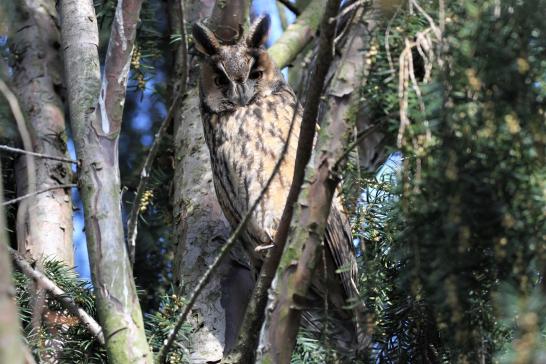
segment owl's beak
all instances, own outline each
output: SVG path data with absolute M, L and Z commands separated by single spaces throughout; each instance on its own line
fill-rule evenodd
M 246 106 L 248 103 L 252 98 L 252 91 L 250 87 L 245 83 L 235 83 L 234 86 L 234 91 L 232 95 L 231 101 L 236 104 L 240 106 Z

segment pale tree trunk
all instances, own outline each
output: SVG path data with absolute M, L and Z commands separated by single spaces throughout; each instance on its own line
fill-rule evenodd
M 62 63 L 59 52 L 60 44 L 60 32 L 54 0 L 26 0 L 15 3 L 13 15 L 10 19 L 10 49 L 12 56 L 13 86 L 26 116 L 26 126 L 30 133 L 32 144 L 32 151 L 50 156 L 66 158 L 67 153 L 64 110 L 59 91 L 62 85 Z M 19 204 L 16 227 L 18 250 L 40 267 L 44 259 L 55 259 L 61 261 L 71 268 L 74 262 L 71 188 L 57 188 L 31 197 Z M 28 165 L 26 156 L 18 159 L 16 166 L 17 195 L 19 196 L 57 186 L 70 184 L 72 177 L 71 165 L 66 163 L 49 159 L 34 159 L 33 165 Z M 45 308 L 45 293 L 36 285 L 29 283 L 29 289 L 33 291 L 34 311 L 32 322 L 37 329 L 41 324 L 42 314 Z M 54 338 L 51 345 L 55 349 L 48 352 L 47 357 L 43 358 L 44 362 L 53 362 L 63 343 Z M 28 173 L 29 166 L 34 172 L 31 178 Z
M 117 6 L 104 68 L 104 75 L 101 81 L 98 52 L 98 28 L 92 0 L 61 0 L 63 50 L 71 120 L 75 145 L 80 162 L 79 179 L 80 191 L 84 206 L 86 234 L 93 282 L 97 299 L 97 308 L 99 319 L 105 334 L 109 363 L 153 363 L 153 357 L 146 340 L 141 310 L 125 243 L 121 211 L 120 188 L 120 175 L 118 161 L 118 139 L 121 125 L 127 79 L 141 5 L 141 1 L 119 0 Z
M 289 363 L 299 326 L 301 311 L 293 297 L 306 297 L 313 275 L 321 261 L 322 241 L 331 205 L 344 161 L 348 154 L 346 147 L 351 128 L 349 121 L 350 109 L 359 104 L 358 90 L 367 75 L 366 58 L 370 32 L 374 26 L 373 17 L 363 24 L 359 21 L 353 24 L 342 53 L 341 59 L 332 65 L 331 76 L 332 82 L 329 86 L 323 114 L 320 118 L 322 126 L 314 164 L 307 165 L 305 183 L 299 196 L 290 225 L 294 227 L 289 234 L 287 244 L 277 270 L 273 283 L 265 321 L 261 333 L 258 353 L 258 361 L 277 363 Z M 329 1 L 328 12 L 335 8 L 335 1 Z M 360 340 L 364 341 L 366 333 L 360 331 Z M 323 35 L 327 36 L 328 31 L 324 31 Z
M 179 110 L 175 114 L 174 125 L 175 147 L 175 173 L 173 195 L 175 230 L 175 239 L 177 246 L 174 268 L 175 285 L 181 295 L 190 293 L 214 259 L 229 236 L 231 229 L 218 203 L 212 182 L 212 175 L 209 152 L 204 139 L 199 104 L 197 59 L 191 58 L 188 63 L 189 75 L 187 91 Z M 221 359 L 225 348 L 229 348 L 234 342 L 253 284 L 253 278 L 246 255 L 239 246 L 223 263 L 215 277 L 204 289 L 194 305 L 190 321 L 196 330 L 192 337 L 191 363 L 215 362 Z M 195 21 L 213 14 L 214 2 L 206 1 L 189 0 L 185 2 L 186 35 Z M 246 21 L 248 12 L 248 1 L 234 1 L 228 6 L 216 9 L 212 18 L 225 26 L 225 33 L 237 28 L 233 23 L 222 19 L 232 8 L 244 10 L 233 19 Z M 171 13 L 175 13 L 177 0 L 171 5 Z M 177 78 L 184 77 L 180 73 Z
M 0 164 L 0 363 L 21 364 L 25 363 L 25 355 L 26 349 L 23 343 L 18 311 L 15 301 L 15 289 L 12 284 L 12 272 L 10 255 L 8 251 L 8 240 L 4 209 L 1 203 L 3 200 L 3 189 L 1 168 Z
M 13 19 L 12 27 L 11 51 L 14 56 L 13 73 L 13 82 L 21 105 L 27 117 L 27 126 L 30 130 L 34 152 L 59 157 L 67 157 L 65 122 L 63 106 L 59 93 L 62 82 L 62 63 L 59 52 L 60 42 L 60 33 L 57 23 L 57 17 L 54 0 L 18 1 L 16 15 Z M 69 266 L 73 266 L 74 260 L 73 247 L 72 202 L 70 189 L 59 188 L 33 196 L 31 204 L 21 204 L 18 212 L 17 235 L 19 252 L 34 260 L 52 258 L 60 260 Z M 46 159 L 35 159 L 36 190 L 42 190 L 54 186 L 71 184 L 72 175 L 71 166 L 67 163 Z M 29 192 L 25 158 L 20 158 L 17 167 L 17 189 L 20 196 Z M 32 214 L 32 228 L 29 218 Z

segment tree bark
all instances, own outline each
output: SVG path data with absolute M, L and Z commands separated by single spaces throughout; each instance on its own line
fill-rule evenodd
M 352 22 L 351 29 L 347 36 L 340 56 L 336 57 L 330 69 L 330 73 L 326 78 L 331 80 L 326 93 L 328 97 L 324 98 L 322 107 L 324 111 L 318 119 L 327 122 L 355 114 L 350 112 L 352 108 L 356 108 L 353 104 L 357 101 L 362 78 L 367 73 L 366 58 L 370 37 L 370 33 L 375 25 L 372 14 L 367 14 L 365 23 L 361 18 L 363 11 L 359 9 Z M 258 314 L 264 311 L 267 299 L 266 293 L 271 284 L 281 257 L 283 246 L 288 234 L 289 219 L 292 217 L 291 206 L 297 199 L 299 188 L 287 202 L 287 216 L 281 220 L 281 225 L 275 238 L 276 242 L 279 246 L 271 250 L 261 271 L 256 288 L 249 306 L 255 318 L 246 317 L 239 341 L 244 348 L 252 344 L 252 333 L 258 330 L 254 325 L 250 326 L 251 320 L 257 323 L 262 322 Z M 304 165 L 295 166 L 302 173 L 299 185 L 303 182 Z M 242 347 L 239 355 L 246 355 Z M 362 77 L 354 77 L 360 74 Z
M 302 14 L 298 17 L 294 23 L 290 25 L 282 35 L 268 51 L 279 68 L 285 67 L 292 62 L 301 51 L 314 37 L 319 26 L 326 4 L 326 0 L 314 0 L 308 4 Z
M 1 164 L 0 166 L 0 363 L 6 363 L 21 364 L 25 363 L 25 355 L 26 349 L 23 344 L 22 335 L 17 307 L 15 303 L 15 289 L 12 284 L 12 272 L 11 261 L 8 249 L 8 241 L 6 221 L 3 207 L 1 203 L 3 200 L 3 185 L 2 181 Z
M 141 5 L 141 1 L 119 0 L 117 6 L 105 63 L 104 76 L 101 81 L 98 54 L 98 28 L 92 0 L 61 0 L 62 32 L 65 67 L 68 89 L 70 112 L 75 145 L 81 165 L 79 173 L 79 184 L 84 207 L 86 234 L 93 282 L 97 299 L 97 309 L 100 322 L 104 330 L 109 361 L 113 363 L 153 363 L 153 358 L 146 340 L 141 311 L 125 243 L 121 213 L 120 182 L 118 159 L 118 139 L 120 130 L 129 68 Z
M 16 56 L 13 65 L 13 82 L 21 104 L 27 117 L 27 126 L 30 130 L 34 152 L 60 157 L 67 157 L 65 122 L 63 106 L 59 92 L 62 82 L 62 63 L 59 52 L 60 34 L 54 0 L 38 0 L 33 2 L 23 1 L 16 3 L 17 11 L 12 21 L 13 37 L 11 41 L 11 51 Z M 73 245 L 72 204 L 70 189 L 57 188 L 32 197 L 32 204 L 20 204 L 17 232 L 18 247 L 19 251 L 34 260 L 52 258 L 60 260 L 72 267 L 74 263 Z M 71 183 L 72 173 L 70 164 L 49 159 L 41 159 L 36 164 L 36 183 L 35 190 L 42 190 L 47 188 Z M 17 192 L 20 197 L 29 192 L 25 158 L 20 158 L 17 167 Z M 31 225 L 29 218 L 30 214 L 34 218 Z
M 317 157 L 314 165 L 310 165 L 306 168 L 304 184 L 298 198 L 290 225 L 292 227 L 272 284 L 271 296 L 266 313 L 266 319 L 263 325 L 257 354 L 259 362 L 272 363 L 289 363 L 295 343 L 302 311 L 295 297 L 306 297 L 314 273 L 321 259 L 322 245 L 330 208 L 339 179 L 338 172 L 334 170 L 337 158 L 343 154 L 345 139 L 349 131 L 346 120 L 342 118 L 336 118 L 332 120 L 325 119 L 319 140 Z M 312 77 L 313 83 L 305 110 L 302 124 L 306 119 L 306 115 L 316 117 L 319 100 L 316 93 L 321 94 L 326 74 L 333 58 L 332 48 L 335 34 L 335 22 L 331 21 L 338 12 L 340 0 L 328 0 L 321 26 L 321 36 L 315 72 Z M 276 235 L 275 242 L 280 247 L 284 245 Z M 298 181 L 294 178 L 292 189 Z
M 179 111 L 175 113 L 174 127 L 175 143 L 175 183 L 173 191 L 176 251 L 174 267 L 175 284 L 181 294 L 186 294 L 192 290 L 216 256 L 218 252 L 229 236 L 231 229 L 217 201 L 212 181 L 209 151 L 204 140 L 199 104 L 197 60 L 191 57 L 188 64 L 189 75 L 187 92 Z M 202 363 L 218 361 L 222 358 L 224 350 L 233 345 L 253 284 L 253 279 L 246 254 L 239 246 L 222 265 L 217 275 L 218 279 L 212 280 L 201 293 L 194 306 L 190 322 L 196 329 L 192 337 L 193 343 L 191 354 L 191 363 Z M 196 21 L 212 14 L 214 5 L 209 1 L 190 0 L 185 2 L 187 29 Z M 224 19 L 224 36 L 228 37 L 230 30 L 237 29 L 247 21 L 243 13 L 234 18 L 229 16 L 228 9 L 216 7 L 214 19 Z M 249 1 L 237 2 L 234 9 L 248 9 Z M 184 76 L 178 73 L 177 78 Z

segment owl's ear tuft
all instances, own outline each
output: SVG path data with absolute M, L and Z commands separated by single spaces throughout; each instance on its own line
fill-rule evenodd
M 267 39 L 271 21 L 269 15 L 265 15 L 258 18 L 253 24 L 246 39 L 247 46 L 251 48 L 259 48 L 264 44 Z
M 210 56 L 217 54 L 219 49 L 220 45 L 216 37 L 213 32 L 209 29 L 201 22 L 196 22 L 193 26 L 192 32 L 196 48 L 200 53 Z

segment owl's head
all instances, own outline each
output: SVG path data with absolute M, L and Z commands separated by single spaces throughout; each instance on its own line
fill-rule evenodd
M 267 96 L 283 78 L 263 46 L 267 38 L 271 19 L 267 16 L 262 16 L 255 21 L 246 35 L 235 41 L 229 42 L 222 41 L 208 28 L 200 21 L 193 26 L 193 36 L 196 48 L 203 56 L 203 61 L 201 67 L 201 88 L 202 100 L 210 110 L 217 113 L 234 110 L 248 105 L 261 97 Z

